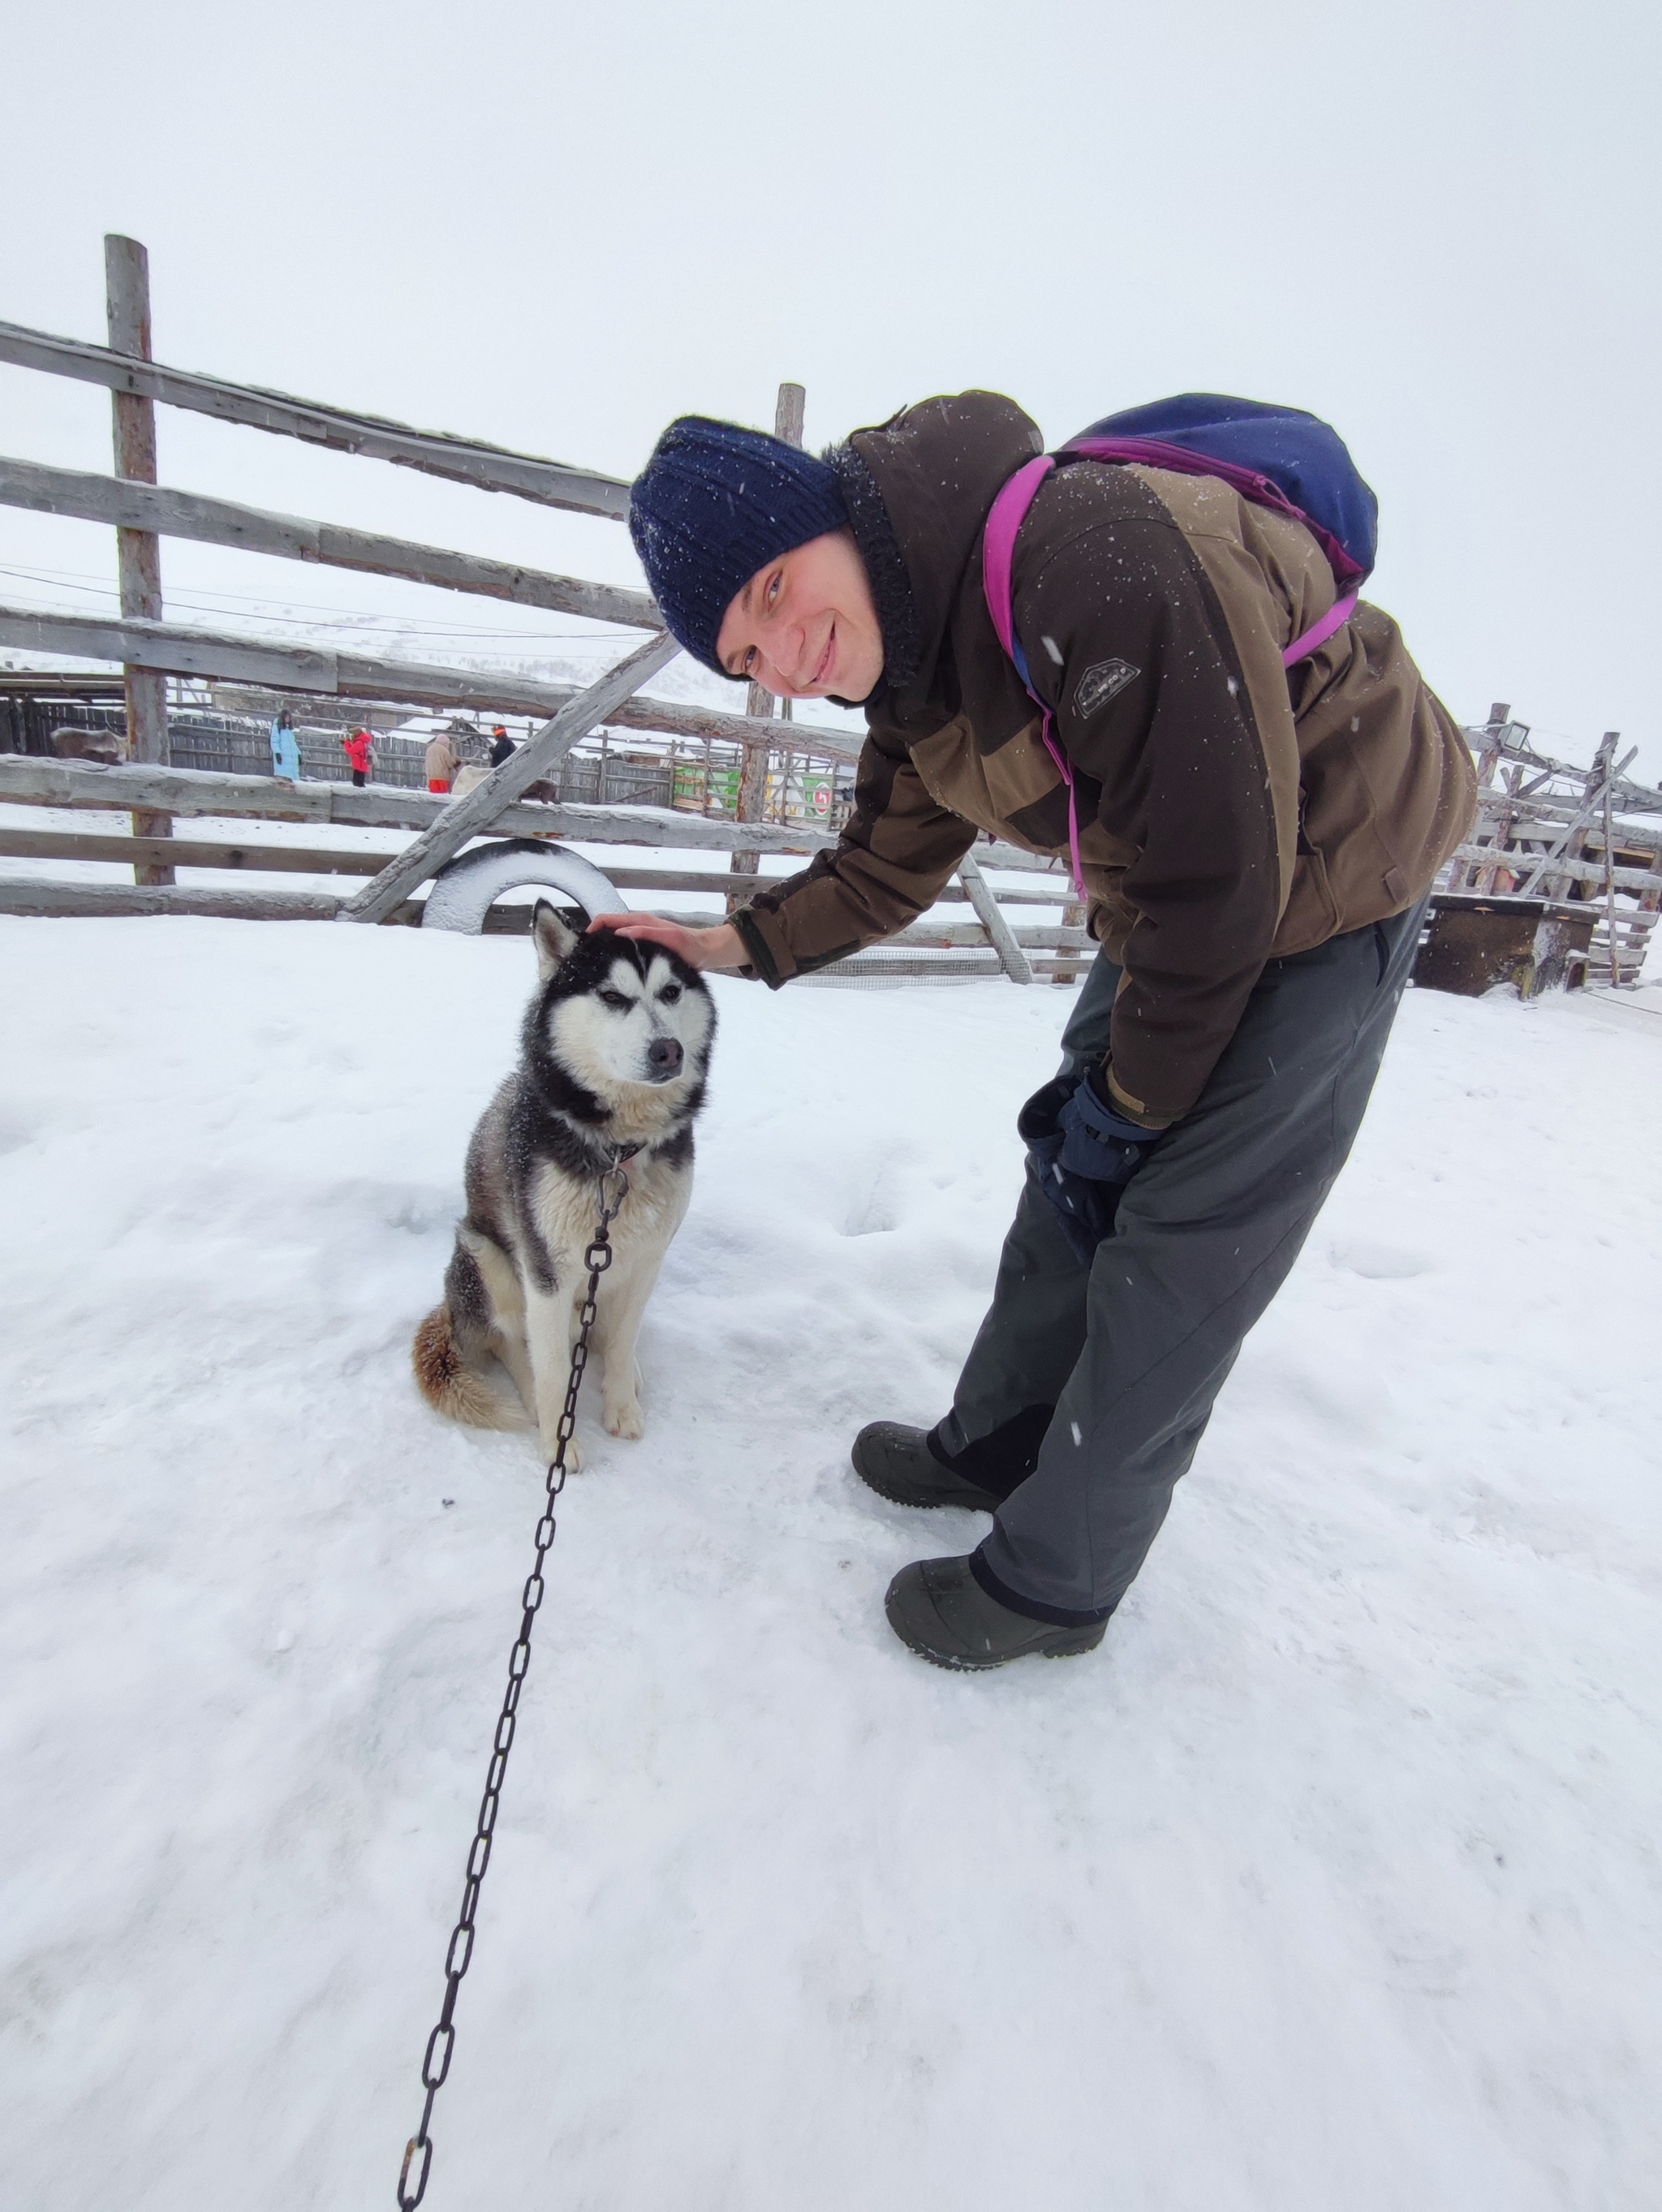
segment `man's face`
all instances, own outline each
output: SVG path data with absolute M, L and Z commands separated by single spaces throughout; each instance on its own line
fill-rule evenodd
M 868 697 L 881 677 L 884 655 L 881 629 L 866 570 L 850 532 L 845 530 L 818 537 L 767 563 L 755 574 L 728 607 L 716 642 L 717 659 L 729 675 L 749 678 L 778 696 L 794 698 L 832 696 L 858 702 Z

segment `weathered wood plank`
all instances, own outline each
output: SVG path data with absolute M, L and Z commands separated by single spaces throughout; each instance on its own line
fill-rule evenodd
M 478 787 L 457 799 L 343 908 L 339 919 L 371 924 L 381 920 L 418 884 L 430 878 L 476 836 L 485 830 L 531 784 L 550 774 L 575 743 L 680 651 L 678 641 L 666 630 L 631 653 L 534 733 Z
M 112 351 L 148 362 L 152 353 L 147 251 L 138 241 L 108 234 L 104 239 L 108 334 Z M 158 538 L 140 527 L 117 530 L 119 601 L 122 617 L 160 621 L 163 614 Z M 164 678 L 147 667 L 131 664 L 124 666 L 129 758 L 165 763 L 169 757 Z M 118 392 L 113 395 L 114 465 L 117 477 L 153 485 L 157 473 L 155 408 L 149 398 Z M 167 837 L 172 826 L 167 815 L 149 813 L 134 817 L 133 832 L 155 841 Z M 163 862 L 138 866 L 135 879 L 142 884 L 166 884 L 174 878 Z
M 0 605 L 0 645 L 116 662 L 169 673 L 231 678 L 302 693 L 336 694 L 338 689 L 336 655 L 312 647 L 267 646 L 252 639 L 228 640 L 218 634 L 163 622 L 52 613 Z
M 985 951 L 998 957 L 980 923 L 938 925 L 926 922 L 914 924 L 864 949 L 872 953 L 888 949 Z M 1010 934 L 1018 947 L 1052 952 L 1078 951 L 1089 943 L 1081 930 L 1023 924 L 1014 928 Z M 659 918 L 694 930 L 716 927 L 724 917 L 706 914 L 679 912 L 666 907 L 647 908 Z M 998 972 L 1009 973 L 1001 959 Z
M 1082 929 L 1087 919 L 1087 909 L 1082 902 L 1078 902 L 1075 894 L 1075 886 L 1070 883 L 1067 891 L 1062 894 L 1063 906 L 1061 921 L 1064 928 Z M 1060 967 L 1052 974 L 1053 983 L 1072 983 L 1078 979 L 1079 971 L 1072 967 Z
M 0 800 L 75 809 L 157 806 L 181 814 L 423 830 L 453 802 L 438 795 L 386 786 L 354 787 L 128 764 L 107 769 L 28 756 L 0 755 Z M 740 844 L 764 853 L 806 857 L 837 843 L 836 834 L 810 826 L 738 823 L 668 810 L 520 801 L 491 825 L 494 834 L 558 836 L 582 842 L 730 852 Z M 998 889 L 1007 903 L 1054 903 L 1068 881 L 1056 862 L 999 842 L 975 848 L 979 866 L 1049 878 L 1049 884 Z
M 545 683 L 504 672 L 382 660 L 311 647 L 281 645 L 173 623 L 119 620 L 0 605 L 0 645 L 136 665 L 180 674 L 215 677 L 297 692 L 417 706 L 553 715 L 582 695 L 580 687 Z M 778 725 L 668 701 L 630 698 L 620 702 L 607 720 L 613 725 L 700 739 L 712 738 L 752 746 L 778 743 Z M 855 735 L 815 725 L 797 725 L 798 748 L 834 760 L 857 761 L 861 743 Z
M 0 857 L 71 862 L 134 864 L 158 857 L 179 867 L 240 871 L 252 873 L 347 874 L 369 878 L 380 871 L 389 856 L 387 853 L 336 848 L 298 847 L 253 841 L 232 842 L 192 839 L 170 839 L 152 854 L 143 837 L 75 831 L 19 830 L 0 825 Z M 748 893 L 779 878 L 758 873 L 740 878 L 708 871 L 610 866 L 605 872 L 619 889 L 726 893 L 734 888 Z M 949 890 L 942 897 L 961 899 L 964 894 Z
M 953 982 L 968 980 L 1007 981 L 995 955 L 989 949 L 982 954 L 964 953 L 933 960 L 916 955 L 886 957 L 875 952 L 855 955 L 791 984 L 790 988 L 813 988 L 837 982 L 881 979 L 904 982 L 928 981 Z M 1042 957 L 1032 963 L 1036 978 L 1062 981 L 1056 959 Z
M 0 755 L 0 801 L 81 810 L 112 811 L 140 805 L 166 806 L 177 814 L 414 830 L 427 828 L 452 802 L 441 796 L 392 787 L 289 782 L 281 779 L 125 764 L 108 769 L 30 756 Z M 740 839 L 740 826 L 721 819 L 664 810 L 520 801 L 492 824 L 492 834 L 563 837 L 576 841 L 697 850 L 730 851 Z M 809 826 L 745 825 L 743 842 L 776 854 L 805 857 L 837 842 L 834 835 Z
M 236 919 L 333 921 L 341 902 L 337 893 L 262 889 L 208 890 L 187 887 L 34 882 L 0 878 L 0 915 L 60 916 L 192 915 Z
M 1607 877 L 1604 866 L 1562 855 L 1547 855 L 1467 844 L 1458 848 L 1453 858 L 1488 867 L 1500 866 L 1521 878 L 1540 863 L 1551 876 L 1604 887 Z M 1656 871 L 1617 867 L 1609 872 L 1617 889 L 1635 892 L 1657 892 L 1662 883 Z M 1622 834 L 1617 830 L 1612 841 L 1618 850 L 1622 845 Z M 1492 894 L 1498 896 L 1525 895 L 1519 890 L 1508 894 Z
M 280 873 L 374 875 L 386 865 L 387 854 L 335 848 L 297 848 L 264 842 L 232 843 L 180 838 L 157 839 L 74 832 L 21 830 L 0 825 L 0 857 L 141 866 L 155 860 L 174 866 Z
M 249 921 L 330 921 L 337 918 L 341 902 L 335 893 L 233 889 L 208 890 L 186 887 L 10 881 L 0 878 L 0 917 L 70 918 L 188 916 Z M 995 954 L 973 949 L 940 962 L 880 947 L 831 968 L 809 982 L 844 975 L 927 981 L 970 972 L 998 980 L 1004 975 Z M 493 908 L 486 919 L 485 934 L 526 934 L 532 908 L 523 904 Z M 406 901 L 386 918 L 390 924 L 408 925 L 419 922 L 420 902 Z M 1037 976 L 1054 974 L 1058 957 L 1041 953 L 1031 963 Z
M 0 755 L 0 799 L 11 803 L 107 811 L 158 805 L 180 815 L 212 814 L 307 822 L 330 821 L 332 795 L 343 787 L 322 783 L 291 784 L 284 779 L 238 775 L 129 763 L 111 767 L 25 755 Z M 437 808 L 443 800 L 426 793 L 393 792 L 355 794 L 389 799 L 388 819 L 379 826 L 405 827 L 410 823 L 400 801 Z
M 1014 932 L 1000 911 L 995 896 L 971 853 L 965 856 L 959 868 L 959 879 L 985 934 L 998 956 L 1001 968 L 1012 981 L 1025 986 L 1033 982 L 1032 970 L 1021 949 L 1022 943 L 1040 941 L 1026 933 Z
M 244 872 L 252 876 L 295 874 L 374 877 L 386 866 L 389 854 L 341 848 L 295 847 L 264 842 L 234 842 L 186 838 L 151 841 L 138 836 L 76 831 L 23 830 L 0 825 L 0 857 L 61 863 L 84 862 L 136 866 L 160 860 L 179 868 Z M 757 873 L 738 877 L 708 871 L 608 866 L 606 872 L 620 890 L 673 892 L 749 893 L 780 878 Z M 894 941 L 941 947 L 981 947 L 986 941 L 983 923 L 960 927 L 919 924 Z M 1008 925 L 1015 947 L 1087 946 L 1084 931 L 1036 925 Z M 954 885 L 941 893 L 942 902 L 965 902 L 968 894 Z M 675 917 L 695 926 L 716 919 L 709 915 L 685 915 Z M 64 893 L 77 887 L 66 882 Z
M 649 595 L 427 545 L 259 509 L 199 495 L 0 457 L 0 503 L 321 565 L 393 577 L 630 627 L 661 629 L 662 618 Z
M 983 948 L 993 951 L 980 925 L 941 926 L 922 923 L 911 926 L 882 943 L 947 950 Z M 1025 950 L 1079 951 L 1090 945 L 1082 930 L 1035 925 L 1008 925 L 1015 946 L 1024 951 L 1023 964 L 1032 969 L 1025 957 Z M 1009 973 L 1001 960 L 1001 972 Z
M 621 520 L 627 514 L 629 485 L 623 480 L 448 434 L 422 431 L 398 422 L 125 357 L 104 348 L 0 321 L 0 362 L 66 377 L 343 452 L 363 454 L 486 489 L 509 493 L 542 504 Z
M 741 822 L 759 821 L 764 814 L 769 760 L 768 755 L 758 748 L 748 749 L 741 764 L 734 811 Z M 806 398 L 805 388 L 792 382 L 782 382 L 776 393 L 775 437 L 797 448 L 802 445 Z M 761 684 L 752 680 L 747 687 L 746 716 L 755 720 L 791 720 L 792 702 L 777 699 Z M 752 848 L 738 848 L 734 853 L 729 866 L 735 875 L 754 871 L 758 856 Z M 742 896 L 735 891 L 729 895 L 728 908 L 730 915 L 742 904 Z

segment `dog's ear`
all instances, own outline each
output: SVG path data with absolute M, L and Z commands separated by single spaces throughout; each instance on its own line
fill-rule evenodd
M 546 900 L 539 899 L 535 906 L 533 932 L 538 959 L 539 982 L 546 983 L 577 945 L 578 937 L 563 921 L 556 908 Z

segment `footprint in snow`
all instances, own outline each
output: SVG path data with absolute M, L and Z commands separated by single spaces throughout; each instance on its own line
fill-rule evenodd
M 1436 1263 L 1431 1256 L 1410 1249 L 1375 1239 L 1361 1237 L 1345 1240 L 1331 1246 L 1330 1256 L 1335 1266 L 1364 1278 L 1379 1280 L 1407 1279 L 1433 1272 Z

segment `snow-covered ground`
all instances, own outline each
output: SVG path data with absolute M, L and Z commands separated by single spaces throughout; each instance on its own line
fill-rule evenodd
M 1249 1344 L 1151 1561 L 1095 1656 L 960 1678 L 918 1663 L 888 1633 L 880 1595 L 904 1561 L 971 1546 L 985 1522 L 887 1507 L 851 1476 L 846 1445 L 868 1417 L 935 1417 L 980 1313 L 1020 1165 L 1010 1117 L 1050 1065 L 1068 994 L 1008 988 L 784 992 L 718 984 L 723 1024 L 693 1206 L 646 1323 L 648 1437 L 633 1446 L 586 1431 L 590 1466 L 569 1490 L 437 2138 L 429 2207 L 622 2212 L 1651 2212 L 1662 2199 L 1658 1409 L 1660 1018 L 1631 1004 L 1409 997 L 1359 1151 L 1283 1296 Z M 541 1492 L 527 1443 L 445 1427 L 416 1395 L 406 1346 L 440 1285 L 470 1123 L 509 1060 L 531 963 L 523 942 L 224 921 L 1 921 L 0 1218 L 5 2034 L 0 2199 L 23 2212 L 390 2205 Z

